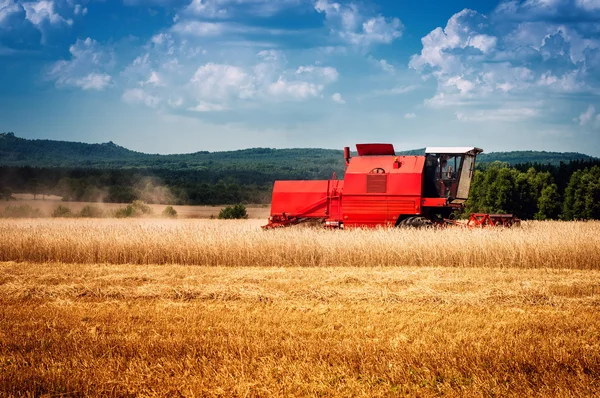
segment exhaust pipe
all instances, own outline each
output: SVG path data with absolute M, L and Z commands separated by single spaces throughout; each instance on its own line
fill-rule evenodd
M 348 165 L 351 157 L 350 154 L 350 148 L 348 147 L 344 147 L 344 157 L 346 164 L 347 165 Z

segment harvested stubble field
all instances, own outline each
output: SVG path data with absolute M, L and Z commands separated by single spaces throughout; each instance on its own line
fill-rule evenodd
M 600 390 L 600 223 L 528 223 L 514 230 L 380 230 L 330 231 L 307 229 L 261 231 L 257 221 L 64 220 L 0 220 L 0 395 L 148 396 L 598 396 Z
M 14 194 L 13 196 L 18 200 L 4 201 L 0 201 L 0 213 L 2 213 L 7 206 L 29 206 L 34 209 L 38 209 L 43 217 L 50 217 L 55 209 L 59 206 L 68 207 L 73 213 L 77 213 L 87 206 L 92 206 L 100 209 L 105 212 L 109 213 L 125 207 L 130 203 L 102 203 L 62 201 L 60 197 L 54 196 L 48 196 L 44 199 L 39 198 L 34 200 L 30 194 Z M 198 205 L 175 205 L 171 206 L 176 210 L 178 218 L 184 218 L 203 219 L 216 218 L 221 210 L 226 206 L 222 205 L 218 206 Z M 250 204 L 246 206 L 248 218 L 265 220 L 269 216 L 270 208 L 268 205 Z M 166 206 L 167 205 L 151 204 L 147 205 L 153 210 L 153 217 L 159 217 Z

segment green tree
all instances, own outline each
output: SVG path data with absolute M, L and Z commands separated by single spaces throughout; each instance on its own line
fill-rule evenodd
M 600 167 L 595 166 L 590 169 L 579 170 L 573 173 L 565 191 L 565 199 L 563 209 L 563 219 L 569 220 L 578 219 L 600 219 Z
M 572 174 L 568 184 L 565 190 L 562 219 L 571 220 L 583 217 L 584 207 L 584 203 L 579 198 L 581 195 L 582 178 L 584 174 L 584 170 L 578 170 Z
M 561 207 L 560 196 L 558 192 L 558 188 L 556 184 L 551 184 L 542 189 L 540 197 L 538 201 L 538 211 L 535 215 L 535 219 L 538 220 L 559 219 L 558 218 L 560 214 Z

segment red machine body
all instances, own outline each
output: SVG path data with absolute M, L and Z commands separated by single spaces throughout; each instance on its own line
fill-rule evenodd
M 425 156 L 396 156 L 392 144 L 357 144 L 357 156 L 351 158 L 349 149 L 345 148 L 344 154 L 347 165 L 344 180 L 276 181 L 273 190 L 271 212 L 267 228 L 285 226 L 310 221 L 320 223 L 330 227 L 363 227 L 429 224 L 451 218 L 452 213 L 463 206 L 468 196 L 476 155 L 483 150 L 474 147 L 446 148 L 427 148 Z

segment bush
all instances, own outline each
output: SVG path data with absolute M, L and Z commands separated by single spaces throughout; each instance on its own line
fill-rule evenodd
M 96 206 L 89 205 L 85 205 L 81 210 L 79 214 L 80 217 L 89 218 L 100 218 L 104 216 L 104 213 L 102 209 Z
M 8 188 L 4 187 L 5 188 L 0 188 L 0 199 L 4 199 L 7 201 L 13 199 L 12 195 L 12 191 Z
M 248 215 L 246 209 L 246 207 L 242 204 L 237 204 L 232 207 L 228 206 L 221 210 L 218 216 L 219 219 L 247 219 Z
M 124 218 L 133 217 L 134 213 L 133 207 L 132 205 L 128 205 L 128 206 L 124 208 L 120 208 L 115 211 L 115 217 L 118 218 Z
M 153 212 L 152 208 L 144 202 L 138 200 L 134 200 L 131 205 L 133 207 L 134 215 L 134 216 L 145 215 L 151 215 Z
M 8 205 L 0 215 L 1 217 L 10 218 L 28 218 L 41 217 L 41 213 L 39 209 L 33 208 L 29 205 L 12 206 Z
M 136 200 L 126 207 L 118 209 L 115 213 L 115 217 L 119 218 L 138 217 L 147 215 L 151 215 L 153 212 L 152 208 L 145 203 L 141 201 Z
M 162 213 L 163 217 L 172 218 L 176 218 L 177 216 L 177 211 L 171 206 L 167 206 L 163 211 Z
M 73 215 L 70 208 L 60 205 L 56 207 L 52 213 L 52 217 L 72 217 Z

